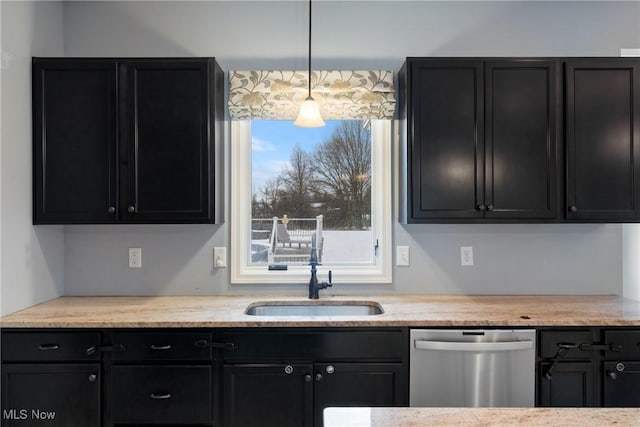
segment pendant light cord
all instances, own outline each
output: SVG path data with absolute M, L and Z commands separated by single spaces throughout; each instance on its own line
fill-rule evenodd
M 309 0 L 309 26 L 308 49 L 308 97 L 311 97 L 311 48 L 312 26 L 312 0 Z

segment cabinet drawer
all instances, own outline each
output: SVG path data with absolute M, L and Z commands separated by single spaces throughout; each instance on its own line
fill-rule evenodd
M 263 331 L 250 330 L 228 332 L 224 334 L 223 343 L 233 343 L 236 349 L 229 351 L 225 351 L 225 361 L 237 360 L 261 362 L 265 361 L 282 360 L 291 361 L 295 360 L 338 361 L 357 360 L 361 361 L 378 360 L 392 360 L 399 361 L 405 359 L 408 346 L 407 334 L 402 330 L 398 329 L 380 330 L 346 330 L 342 329 L 322 330 L 271 330 Z
M 100 333 L 86 332 L 4 332 L 2 336 L 2 360 L 6 362 L 17 361 L 21 362 L 40 361 L 74 361 L 97 360 L 101 357 L 97 351 L 87 353 L 89 349 L 100 345 L 101 341 Z
M 113 366 L 112 371 L 112 416 L 114 424 L 133 424 L 140 425 L 151 424 L 174 425 L 211 425 L 213 405 L 212 386 L 212 371 L 210 366 Z
M 114 352 L 113 359 L 118 361 L 151 360 L 201 360 L 203 361 L 211 359 L 211 347 L 197 347 L 195 342 L 202 341 L 211 342 L 211 334 L 207 333 L 171 332 L 145 332 L 139 333 L 131 332 L 113 333 L 113 341 L 114 345 L 124 345 L 124 351 Z
M 563 359 L 589 359 L 593 357 L 593 350 L 580 350 L 580 344 L 591 344 L 597 341 L 594 337 L 593 331 L 589 330 L 554 330 L 552 331 L 541 331 L 539 340 L 540 346 L 540 357 L 545 358 L 553 358 L 557 353 L 562 343 L 571 346 L 576 345 L 577 347 L 570 349 L 564 354 Z
M 640 330 L 607 330 L 604 334 L 605 344 L 610 346 L 613 345 L 620 345 L 620 351 L 605 350 L 605 358 L 610 359 L 620 359 L 624 360 L 635 359 L 640 359 Z

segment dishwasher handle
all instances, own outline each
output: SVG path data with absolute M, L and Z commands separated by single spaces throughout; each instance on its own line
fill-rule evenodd
M 486 352 L 507 351 L 525 350 L 533 348 L 533 341 L 529 340 L 498 342 L 452 342 L 442 341 L 414 340 L 415 349 L 424 350 L 453 351 Z

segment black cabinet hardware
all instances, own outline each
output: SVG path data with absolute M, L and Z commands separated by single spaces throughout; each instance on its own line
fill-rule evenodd
M 170 345 L 159 345 L 154 344 L 150 345 L 150 347 L 151 350 L 157 350 L 164 351 L 169 350 L 173 347 Z
M 56 344 L 42 344 L 40 345 L 39 345 L 38 349 L 44 351 L 54 350 L 58 350 L 60 349 L 60 345 Z
M 160 400 L 164 400 L 169 399 L 172 397 L 170 393 L 166 392 L 162 392 L 158 393 L 151 393 L 150 396 L 151 399 Z

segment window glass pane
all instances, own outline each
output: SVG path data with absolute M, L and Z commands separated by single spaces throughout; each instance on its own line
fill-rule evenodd
M 320 262 L 327 264 L 355 264 L 370 265 L 374 263 L 374 241 L 371 223 L 371 158 L 372 150 L 370 125 L 369 121 L 351 120 L 327 121 L 324 128 L 299 128 L 289 121 L 266 121 L 254 120 L 251 125 L 252 139 L 251 265 L 278 264 L 307 264 L 312 245 L 315 240 Z

